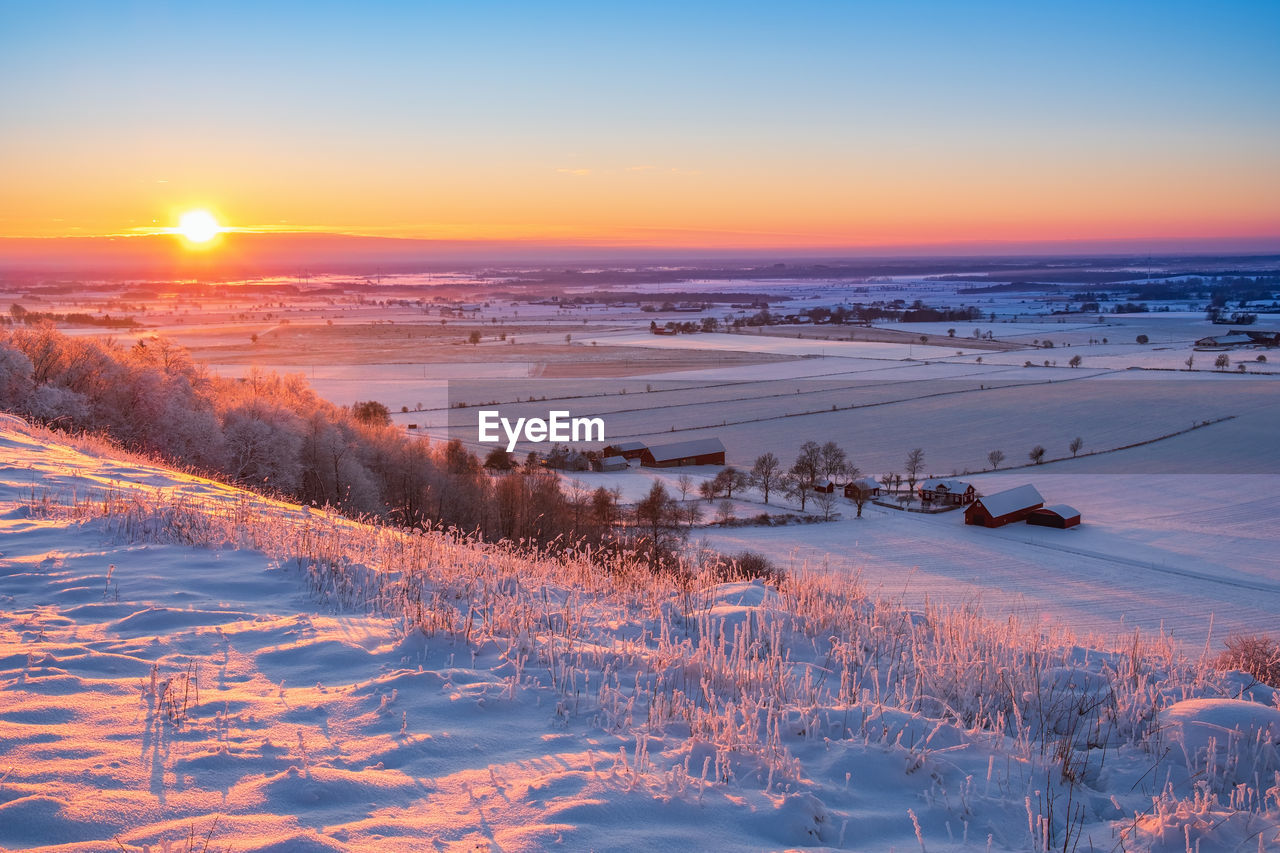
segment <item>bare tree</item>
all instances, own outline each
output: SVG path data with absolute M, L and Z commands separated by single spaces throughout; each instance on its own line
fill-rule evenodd
M 851 480 L 853 484 L 849 496 L 852 501 L 855 505 L 857 510 L 856 517 L 861 519 L 863 508 L 870 497 L 870 491 L 862 488 L 856 482 L 857 478 L 856 474 Z
M 734 506 L 731 500 L 725 499 L 718 504 L 717 511 L 717 518 L 722 525 L 726 525 L 734 520 Z
M 1069 448 L 1074 458 L 1083 447 L 1083 438 L 1078 436 L 1069 443 Z
M 679 531 L 682 514 L 662 483 L 655 481 L 647 495 L 634 508 L 635 523 L 643 532 L 640 549 L 647 553 L 651 567 L 657 567 L 671 552 L 679 540 Z
M 805 511 L 808 498 L 812 493 L 809 484 L 792 472 L 788 472 L 783 478 L 780 485 L 783 492 L 787 497 L 799 502 L 801 511 Z
M 744 473 L 731 466 L 725 468 L 718 472 L 713 481 L 717 492 L 723 492 L 727 498 L 732 498 L 735 489 L 740 490 L 745 488 L 749 483 L 749 477 Z
M 620 492 L 616 490 L 609 490 L 603 487 L 598 487 L 591 495 L 591 506 L 592 518 L 599 529 L 604 533 L 610 531 L 619 520 L 619 510 L 618 506 Z
M 687 473 L 683 473 L 677 478 L 677 483 L 680 493 L 682 502 L 686 500 L 689 492 L 692 490 L 694 482 L 693 477 Z
M 848 466 L 847 453 L 833 441 L 828 441 L 819 450 L 821 474 L 828 479 L 834 480 L 843 475 Z
M 861 476 L 862 472 L 858 467 L 850 462 L 846 462 L 842 470 L 838 474 L 845 484 L 853 482 Z
M 1220 353 L 1215 360 L 1215 367 L 1219 370 L 1226 370 L 1230 365 L 1230 357 L 1225 353 Z
M 907 474 L 907 481 L 909 486 L 909 490 L 914 493 L 915 489 L 915 485 L 919 474 L 924 468 L 924 452 L 922 448 L 915 448 L 909 452 L 904 464 L 904 469 Z
M 1029 458 L 1036 464 L 1040 464 L 1046 452 L 1045 448 L 1037 444 L 1029 453 Z
M 820 492 L 814 493 L 814 502 L 818 509 L 822 514 L 824 520 L 830 520 L 835 513 L 835 510 L 838 504 L 834 493 Z
M 775 455 L 771 452 L 767 452 L 756 459 L 750 474 L 751 485 L 760 490 L 767 505 L 769 502 L 770 492 L 779 486 L 782 475 L 781 464 Z
M 802 446 L 789 474 L 802 482 L 805 486 L 812 488 L 820 477 L 824 469 L 821 449 L 815 441 L 806 441 Z
M 1005 453 L 1001 450 L 997 449 L 988 453 L 987 458 L 991 468 L 995 469 L 999 468 L 1001 462 L 1003 462 L 1005 458 Z

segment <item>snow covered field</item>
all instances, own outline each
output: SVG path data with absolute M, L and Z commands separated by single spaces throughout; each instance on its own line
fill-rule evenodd
M 435 438 L 458 437 L 476 449 L 476 404 L 497 401 L 505 417 L 545 417 L 551 407 L 604 418 L 606 442 L 636 439 L 657 442 L 717 436 L 725 445 L 729 464 L 748 468 L 759 454 L 773 452 L 788 465 L 800 443 L 808 439 L 839 442 L 862 472 L 876 476 L 900 470 L 905 453 L 914 446 L 926 450 L 926 474 L 985 470 L 991 450 L 1004 451 L 1007 464 L 1026 464 L 1030 449 L 1044 445 L 1050 459 L 1068 455 L 1068 444 L 1081 436 L 1086 452 L 1105 451 L 1154 440 L 1212 421 L 1195 453 L 1165 455 L 1163 473 L 1280 473 L 1280 445 L 1264 438 L 1280 411 L 1280 388 L 1271 377 L 1013 367 L 997 365 L 915 364 L 868 370 L 866 361 L 818 358 L 825 373 L 790 379 L 772 379 L 768 370 L 756 381 L 737 381 L 751 369 L 699 372 L 700 378 L 677 383 L 663 380 L 559 383 L 487 381 L 454 384 L 450 401 L 464 401 L 474 408 L 402 417 L 433 426 Z M 1125 451 L 1106 457 L 1114 472 L 1146 471 L 1145 455 Z
M 809 565 L 852 578 L 919 608 L 928 600 L 958 606 L 971 603 L 992 618 L 1018 617 L 1066 625 L 1078 633 L 1115 644 L 1138 629 L 1146 636 L 1163 630 L 1190 651 L 1219 643 L 1228 635 L 1268 629 L 1280 613 L 1280 557 L 1275 550 L 1275 495 L 1280 476 L 1263 476 L 1060 474 L 1029 472 L 975 476 L 971 482 L 988 494 L 1031 481 L 1050 504 L 1065 503 L 1082 512 L 1083 525 L 1066 531 L 1016 524 L 993 530 L 964 525 L 961 510 L 929 516 L 867 505 L 860 520 L 852 503 L 841 499 L 842 520 L 799 527 L 749 527 L 707 531 L 702 538 L 721 551 L 758 550 L 785 566 Z
M 967 349 L 960 339 L 931 338 L 928 344 L 903 345 L 899 344 L 844 340 L 818 340 L 806 337 L 785 337 L 777 333 L 761 334 L 746 332 L 739 334 L 723 334 L 719 333 L 667 336 L 652 335 L 646 329 L 583 337 L 583 343 L 616 346 L 620 345 L 714 351 L 721 350 L 768 353 L 796 356 L 835 356 L 899 360 L 910 357 L 922 359 L 961 354 L 981 354 L 985 351 Z M 840 327 L 828 327 L 829 334 L 836 338 L 842 337 Z
M 935 607 L 908 611 L 861 597 L 855 585 L 799 575 L 778 591 L 762 584 L 617 576 L 430 535 L 409 538 L 277 504 L 140 462 L 62 446 L 48 435 L 5 423 L 0 434 L 0 846 L 85 851 L 138 850 L 738 849 L 971 850 L 1266 850 L 1280 843 L 1276 694 L 1239 674 L 1219 674 L 1147 634 L 1126 651 L 1092 651 L 1044 625 L 992 622 Z M 1151 529 L 1182 530 L 1189 521 L 1164 502 L 1149 508 Z M 1261 509 L 1232 533 L 1244 542 L 1264 535 Z M 1064 579 L 1076 566 L 1065 558 L 1039 570 Z

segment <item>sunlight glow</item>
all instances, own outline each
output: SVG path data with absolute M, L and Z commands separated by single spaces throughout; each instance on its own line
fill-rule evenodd
M 206 210 L 192 210 L 181 215 L 176 231 L 192 243 L 206 243 L 218 235 L 222 230 L 214 216 Z

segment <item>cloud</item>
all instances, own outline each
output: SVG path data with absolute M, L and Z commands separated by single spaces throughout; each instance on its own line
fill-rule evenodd
M 590 175 L 592 170 L 588 168 L 579 168 L 575 169 L 567 168 L 558 168 L 555 170 L 559 173 L 580 177 Z
M 652 165 L 634 165 L 625 167 L 624 171 L 631 173 L 652 173 L 665 174 L 679 176 L 695 176 L 703 174 L 700 170 L 696 170 L 673 167 L 663 167 Z

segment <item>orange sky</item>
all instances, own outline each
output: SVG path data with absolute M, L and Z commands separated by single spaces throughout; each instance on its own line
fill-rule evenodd
M 0 72 L 16 83 L 0 92 L 0 237 L 117 236 L 172 226 L 185 209 L 207 208 L 229 227 L 451 240 L 710 249 L 861 249 L 986 243 L 1044 245 L 1075 241 L 1185 241 L 1189 251 L 1221 240 L 1274 249 L 1280 232 L 1280 63 L 1265 34 L 1280 17 L 1272 5 L 1246 4 L 1211 17 L 1159 4 L 1120 10 L 1092 2 L 1055 14 L 1003 3 L 997 18 L 938 8 L 927 16 L 801 2 L 785 16 L 730 16 L 701 9 L 667 19 L 623 20 L 607 10 L 585 19 L 575 4 L 494 18 L 409 4 L 335 17 L 232 2 L 213 12 L 143 5 L 126 15 L 90 4 L 68 22 L 36 7 L 0 11 Z M 1154 49 L 1134 52 L 1138 34 Z

